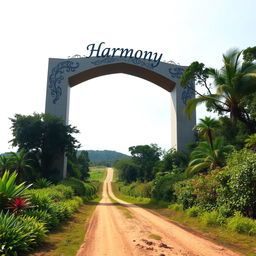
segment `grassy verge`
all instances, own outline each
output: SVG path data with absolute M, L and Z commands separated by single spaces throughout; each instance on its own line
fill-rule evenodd
M 101 198 L 99 197 L 81 206 L 77 212 L 73 214 L 72 218 L 67 222 L 59 227 L 54 231 L 48 234 L 47 238 L 45 240 L 37 250 L 28 256 L 71 256 L 76 255 L 76 253 L 80 247 L 84 240 L 85 235 L 89 222 L 91 216 L 97 204 Z
M 218 244 L 229 248 L 232 250 L 237 251 L 245 255 L 250 256 L 256 255 L 256 237 L 249 236 L 226 230 L 222 227 L 208 226 L 204 225 L 198 218 L 193 217 L 189 217 L 185 212 L 172 210 L 167 208 L 168 203 L 162 202 L 152 202 L 148 199 L 134 198 L 123 194 L 118 190 L 118 186 L 117 182 L 112 184 L 113 193 L 119 198 L 125 201 L 132 203 L 149 210 L 159 215 L 166 217 L 174 223 L 191 232 L 206 239 L 210 240 Z
M 90 170 L 90 176 L 89 181 L 99 183 L 98 190 L 98 194 L 99 196 L 95 199 L 85 203 L 83 206 L 81 206 L 77 212 L 73 214 L 72 218 L 67 222 L 48 234 L 48 235 L 44 242 L 32 253 L 28 256 L 71 256 L 76 255 L 76 253 L 80 247 L 84 240 L 85 234 L 87 230 L 90 218 L 97 204 L 101 200 L 102 188 L 103 182 L 105 178 L 107 173 L 106 168 L 102 167 L 91 167 Z
M 88 180 L 92 182 L 94 181 L 103 182 L 105 179 L 107 174 L 107 170 L 106 167 L 98 166 L 100 167 L 94 166 L 96 167 L 91 167 L 89 168 L 89 172 L 90 176 Z

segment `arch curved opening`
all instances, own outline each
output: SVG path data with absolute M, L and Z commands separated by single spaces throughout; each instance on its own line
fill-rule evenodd
M 109 64 L 89 69 L 69 77 L 69 86 L 72 87 L 83 82 L 97 77 L 111 74 L 122 73 L 134 76 L 136 76 L 149 81 L 170 92 L 174 89 L 176 83 L 168 78 L 157 73 L 151 70 L 149 70 L 139 66 L 126 63 L 112 63 L 114 64 Z

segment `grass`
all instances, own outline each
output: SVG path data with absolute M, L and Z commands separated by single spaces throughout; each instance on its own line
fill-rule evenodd
M 147 199 L 143 200 L 136 198 L 131 197 L 123 194 L 119 191 L 117 182 L 112 184 L 113 193 L 119 198 L 123 200 L 137 205 L 167 218 L 172 222 L 185 229 L 197 235 L 212 241 L 220 245 L 230 248 L 230 249 L 241 253 L 244 255 L 251 256 L 256 255 L 256 237 L 240 234 L 236 232 L 227 231 L 224 227 L 217 226 L 207 226 L 202 223 L 198 218 L 188 216 L 184 211 L 177 211 L 167 208 L 168 203 L 164 202 L 153 202 Z
M 88 180 L 91 181 L 96 181 L 103 182 L 105 180 L 107 173 L 106 167 L 98 166 L 100 167 L 95 166 L 97 167 L 91 167 L 89 168 L 89 172 L 90 176 Z
M 79 209 L 72 217 L 68 222 L 63 225 L 59 227 L 54 231 L 50 233 L 45 240 L 37 250 L 28 256 L 71 256 L 76 255 L 76 253 L 80 247 L 84 240 L 85 235 L 89 222 L 91 216 L 97 204 L 101 199 L 100 197 L 86 203 L 81 207 Z
M 161 240 L 162 239 L 161 236 L 160 236 L 156 234 L 152 234 L 154 233 L 150 234 L 148 238 L 156 240 Z

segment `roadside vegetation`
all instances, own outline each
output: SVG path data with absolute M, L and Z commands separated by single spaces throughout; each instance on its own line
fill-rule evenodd
M 219 118 L 205 117 L 194 127 L 197 138 L 197 142 L 189 144 L 187 152 L 177 152 L 174 148 L 165 153 L 155 144 L 129 147 L 132 158 L 117 160 L 114 165 L 116 172 L 116 182 L 113 186 L 115 193 L 125 200 L 156 210 L 163 208 L 163 212 L 175 220 L 205 232 L 206 228 L 213 231 L 219 241 L 223 239 L 228 244 L 238 243 L 237 250 L 241 250 L 248 255 L 255 255 L 255 249 L 256 225 L 256 118 L 256 47 L 242 51 L 232 50 L 223 55 L 223 67 L 219 70 L 208 68 L 202 63 L 194 62 L 186 69 L 181 79 L 181 84 L 184 88 L 190 86 L 189 80 L 194 78 L 197 83 L 205 88 L 205 95 L 193 87 L 189 88 L 195 91 L 197 98 L 188 100 L 186 104 L 186 112 L 189 117 L 198 104 L 206 103 L 207 110 L 218 114 Z M 236 234 L 241 240 L 239 244 L 234 235 L 228 234 Z
M 79 132 L 76 128 L 69 125 L 64 125 L 61 119 L 47 114 L 36 114 L 25 116 L 16 114 L 11 120 L 13 136 L 12 145 L 18 147 L 18 151 L 2 154 L 0 159 L 0 255 L 10 256 L 25 255 L 43 245 L 47 250 L 47 255 L 54 255 L 68 244 L 66 240 L 58 241 L 54 237 L 66 238 L 72 245 L 65 255 L 73 255 L 79 248 L 83 240 L 85 232 L 83 221 L 89 218 L 97 202 L 100 198 L 97 193 L 101 188 L 101 184 L 105 172 L 101 168 L 96 176 L 93 171 L 89 171 L 89 164 L 88 151 L 77 151 L 80 145 L 72 135 Z M 61 173 L 54 165 L 54 159 L 65 154 L 68 160 L 67 171 L 67 177 L 63 179 Z M 77 234 L 73 232 L 68 223 L 80 230 Z M 48 235 L 52 238 L 49 244 Z

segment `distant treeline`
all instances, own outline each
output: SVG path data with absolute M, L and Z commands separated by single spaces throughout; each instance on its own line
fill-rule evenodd
M 108 166 L 112 166 L 115 161 L 122 158 L 127 158 L 131 157 L 127 155 L 119 152 L 108 150 L 87 150 L 89 156 L 90 162 L 90 164 L 94 166 L 97 165 Z

